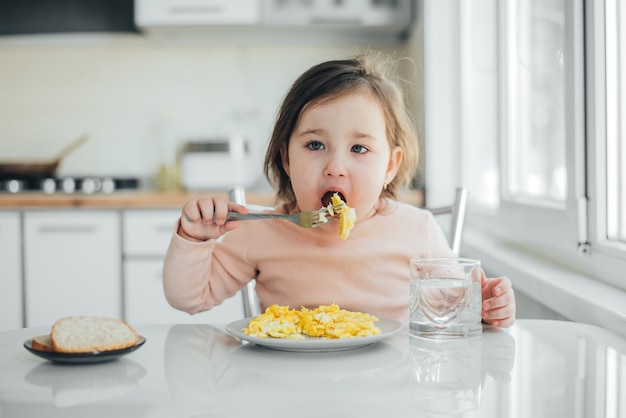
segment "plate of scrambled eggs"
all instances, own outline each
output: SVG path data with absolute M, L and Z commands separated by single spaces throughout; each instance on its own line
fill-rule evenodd
M 247 318 L 230 323 L 225 328 L 226 332 L 240 340 L 275 349 L 289 351 L 332 351 L 352 349 L 366 346 L 389 337 L 399 331 L 402 326 L 400 322 L 386 318 L 379 318 L 368 314 L 344 310 L 334 304 L 327 306 L 323 305 L 313 309 L 291 309 L 286 306 L 273 305 L 267 308 L 265 312 L 253 318 Z

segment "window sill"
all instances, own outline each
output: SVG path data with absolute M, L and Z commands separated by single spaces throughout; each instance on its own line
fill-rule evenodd
M 508 276 L 513 283 L 514 289 L 526 295 L 542 305 L 570 320 L 602 327 L 626 337 L 626 292 L 577 272 L 511 247 L 466 226 L 463 240 L 463 256 L 481 259 L 484 269 L 489 277 Z

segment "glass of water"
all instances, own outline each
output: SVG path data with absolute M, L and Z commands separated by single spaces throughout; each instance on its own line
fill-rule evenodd
M 412 259 L 410 263 L 410 335 L 427 338 L 454 338 L 478 336 L 482 334 L 482 325 L 481 310 L 482 306 L 481 287 L 481 264 L 479 260 L 460 258 L 437 258 L 433 259 Z

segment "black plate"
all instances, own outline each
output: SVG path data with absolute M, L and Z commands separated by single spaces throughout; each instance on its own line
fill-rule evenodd
M 52 362 L 78 364 L 82 364 L 97 363 L 111 361 L 136 350 L 142 346 L 146 341 L 145 337 L 139 335 L 139 340 L 134 346 L 123 349 L 99 352 L 79 353 L 63 353 L 37 350 L 32 348 L 32 338 L 24 342 L 24 346 L 27 350 L 36 355 Z

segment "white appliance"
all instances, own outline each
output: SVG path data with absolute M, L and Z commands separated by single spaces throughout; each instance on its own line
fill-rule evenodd
M 249 187 L 253 184 L 259 173 L 247 141 L 241 136 L 234 135 L 227 138 L 216 138 L 190 142 L 184 145 L 180 163 L 181 183 L 185 189 L 191 191 L 214 190 L 225 190 L 240 186 Z
M 135 22 L 140 29 L 146 27 L 187 26 L 251 25 L 260 23 L 260 0 L 135 0 Z
M 161 37 L 185 38 L 190 36 L 195 38 L 210 39 L 249 41 L 259 39 L 282 40 L 296 36 L 300 38 L 304 35 L 312 36 L 317 40 L 330 34 L 333 40 L 340 38 L 372 39 L 377 37 L 396 39 L 405 39 L 415 18 L 416 8 L 413 0 L 207 0 L 134 0 L 135 24 L 143 34 Z

